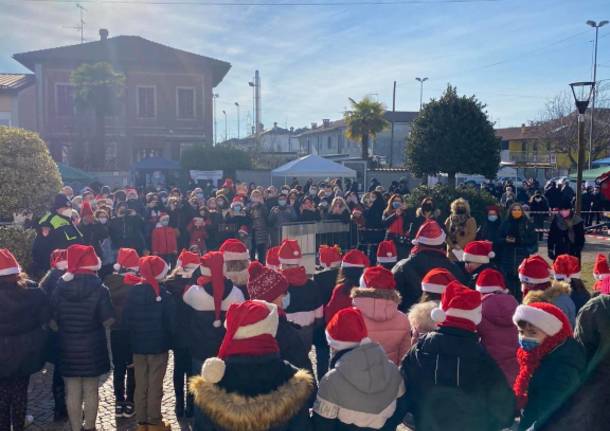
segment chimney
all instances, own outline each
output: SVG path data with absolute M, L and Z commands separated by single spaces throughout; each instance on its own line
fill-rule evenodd
M 316 122 L 312 122 L 311 125 L 311 129 L 317 129 L 317 124 Z
M 522 123 L 521 128 L 521 135 L 524 136 L 526 131 L 526 124 L 524 123 Z
M 107 29 L 102 29 L 104 28 L 100 29 L 99 30 L 100 40 L 102 41 L 106 41 L 108 38 L 109 33 Z
M 323 119 L 322 122 L 323 122 L 323 126 L 324 128 L 328 128 L 330 124 L 330 119 Z
M 275 122 L 273 124 L 273 128 L 276 129 L 277 129 L 278 125 L 277 124 L 279 123 Z
M 292 125 L 290 128 L 290 133 L 294 133 L 294 128 Z

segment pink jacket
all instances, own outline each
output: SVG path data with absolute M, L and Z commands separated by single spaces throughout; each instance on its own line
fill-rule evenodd
M 398 294 L 394 290 L 384 289 L 359 289 L 352 290 L 353 306 L 361 310 L 368 332 L 368 337 L 382 346 L 390 360 L 398 365 L 411 346 L 410 324 L 406 315 L 398 310 L 398 305 L 400 301 Z
M 497 363 L 505 375 L 511 388 L 519 371 L 519 367 L 516 358 L 516 351 L 518 347 L 518 331 L 512 320 L 512 317 L 518 305 L 517 301 L 512 295 L 497 292 L 488 294 L 482 296 L 482 320 L 478 327 L 478 332 L 481 338 L 482 344 Z

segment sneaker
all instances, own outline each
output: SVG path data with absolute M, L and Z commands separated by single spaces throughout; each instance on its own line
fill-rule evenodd
M 135 414 L 135 409 L 134 404 L 130 402 L 126 402 L 123 406 L 123 417 L 126 418 L 132 418 Z
M 115 407 L 115 417 L 119 418 L 124 416 L 124 405 L 122 404 L 117 403 Z
M 34 417 L 32 415 L 28 414 L 27 414 L 25 418 L 25 422 L 24 426 L 27 427 L 33 423 L 34 421 Z

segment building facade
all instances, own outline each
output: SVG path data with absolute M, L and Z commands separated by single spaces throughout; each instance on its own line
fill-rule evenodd
M 77 112 L 74 102 L 74 87 L 70 81 L 70 74 L 80 65 L 86 63 L 109 62 L 115 71 L 125 76 L 125 86 L 114 114 L 105 118 L 105 170 L 125 170 L 133 163 L 142 159 L 155 156 L 178 161 L 183 150 L 198 143 L 211 143 L 213 134 L 212 101 L 213 88 L 221 82 L 231 67 L 229 63 L 159 44 L 137 36 L 120 36 L 109 38 L 107 30 L 101 29 L 99 41 L 16 54 L 12 57 L 35 74 L 35 107 L 36 129 L 48 144 L 52 154 L 57 161 L 69 162 L 73 150 L 90 138 L 92 116 Z
M 0 126 L 18 127 L 32 130 L 36 130 L 36 117 L 32 115 L 35 110 L 34 101 L 35 90 L 34 85 L 35 79 L 34 75 L 28 74 L 0 74 Z

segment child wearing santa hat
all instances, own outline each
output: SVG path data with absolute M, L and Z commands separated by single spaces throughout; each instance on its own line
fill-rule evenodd
M 178 249 L 177 246 L 177 230 L 169 225 L 170 218 L 168 214 L 163 213 L 159 216 L 159 220 L 152 231 L 151 250 L 152 254 L 159 256 L 167 262 L 172 268 L 175 264 Z
M 201 259 L 201 275 L 191 287 L 187 288 L 183 296 L 183 300 L 187 307 L 187 315 L 188 329 L 187 334 L 189 347 L 192 358 L 193 371 L 197 373 L 206 359 L 215 355 L 225 333 L 223 322 L 226 312 L 231 304 L 244 302 L 244 296 L 239 288 L 235 287 L 232 281 L 225 277 L 224 272 L 225 263 L 223 253 L 219 252 L 208 252 Z
M 464 247 L 461 259 L 464 265 L 464 269 L 470 278 L 468 286 L 474 289 L 476 286 L 477 278 L 482 271 L 488 268 L 497 269 L 495 265 L 491 261 L 495 256 L 492 242 L 488 241 L 471 241 Z
M 309 401 L 314 389 L 313 378 L 308 371 L 296 368 L 280 358 L 280 348 L 276 339 L 279 317 L 277 306 L 264 301 L 249 300 L 242 303 L 230 305 L 226 315 L 226 332 L 216 356 L 206 360 L 201 370 L 201 375 L 190 380 L 190 391 L 194 394 L 196 407 L 193 431 L 221 430 L 243 430 L 256 431 L 279 430 L 310 430 Z
M 609 259 L 606 255 L 602 253 L 598 253 L 595 260 L 593 270 L 593 276 L 596 282 L 593 288 L 594 291 L 600 291 L 601 286 L 603 281 L 610 278 L 610 270 Z M 610 252 L 608 255 L 610 256 Z
M 542 429 L 553 415 L 562 409 L 564 404 L 581 384 L 581 376 L 585 368 L 586 360 L 582 347 L 573 339 L 571 327 L 565 314 L 555 305 L 544 302 L 536 302 L 526 305 L 520 305 L 516 310 L 512 320 L 519 330 L 519 348 L 517 352 L 517 358 L 519 365 L 519 372 L 513 387 L 521 417 L 518 430 L 527 430 L 534 425 L 538 429 Z
M 316 327 L 323 325 L 324 309 L 324 305 L 318 288 L 316 284 L 313 280 L 309 279 L 305 269 L 301 264 L 302 258 L 302 253 L 299 245 L 297 241 L 288 239 L 283 241 L 280 247 L 279 255 L 282 273 L 289 283 L 288 291 L 290 296 L 290 301 L 284 309 L 287 315 L 288 320 L 300 326 L 299 332 L 307 349 L 310 350 L 313 342 L 313 334 Z
M 176 304 L 175 311 L 175 322 L 176 330 L 172 342 L 174 364 L 173 371 L 173 382 L 176 401 L 175 410 L 177 417 L 192 417 L 193 407 L 192 396 L 187 395 L 185 401 L 185 382 L 193 375 L 192 364 L 192 357 L 189 347 L 189 308 L 183 300 L 183 293 L 195 283 L 200 274 L 200 266 L 201 260 L 199 255 L 189 251 L 183 250 L 178 257 L 175 268 L 165 281 L 165 286 L 173 297 Z
M 570 296 L 571 292 L 570 286 L 567 282 L 563 281 L 552 280 L 552 270 L 548 263 L 539 255 L 535 255 L 524 259 L 518 269 L 519 277 L 521 284 L 521 290 L 523 294 L 523 304 L 534 302 L 549 302 L 559 307 L 566 315 L 572 327 L 575 323 L 576 312 L 575 305 Z
M 432 319 L 439 324 L 439 328 L 420 339 L 404 358 L 401 369 L 406 382 L 406 393 L 417 430 L 497 430 L 512 426 L 514 410 L 514 397 L 504 376 L 494 360 L 480 343 L 476 328 L 482 319 L 480 293 L 463 285 L 458 281 L 453 281 L 446 288 L 442 295 L 440 307 L 433 310 Z
M 553 263 L 553 276 L 555 280 L 566 282 L 570 284 L 571 292 L 570 296 L 575 306 L 575 313 L 577 314 L 580 309 L 591 297 L 581 278 L 581 271 L 580 262 L 577 257 L 567 254 L 563 254 L 556 257 Z
M 65 384 L 67 410 L 71 427 L 76 430 L 80 429 L 91 430 L 95 428 L 98 405 L 98 389 L 99 377 L 110 370 L 110 365 L 107 347 L 106 329 L 112 325 L 115 315 L 108 289 L 95 273 L 102 265 L 92 246 L 82 245 L 72 245 L 67 248 L 67 267 L 51 297 L 55 325 L 58 329 L 60 352 L 61 371 Z
M 198 252 L 204 254 L 208 249 L 206 241 L 208 237 L 206 218 L 199 214 L 193 218 L 186 228 L 189 236 L 189 249 L 193 250 L 194 248 Z
M 396 291 L 394 278 L 390 271 L 380 266 L 366 268 L 360 280 L 360 285 L 352 290 L 353 307 L 361 311 L 370 338 L 381 345 L 391 361 L 398 365 L 411 346 L 411 330 L 409 321 L 406 315 L 397 309 L 400 302 L 400 294 Z
M 307 369 L 311 372 L 313 368 L 308 355 L 308 351 L 299 335 L 299 327 L 288 321 L 284 310 L 284 306 L 289 303 L 288 282 L 282 274 L 265 267 L 259 261 L 253 261 L 248 268 L 249 273 L 248 290 L 250 299 L 265 301 L 274 304 L 278 307 L 279 319 L 276 337 L 280 350 L 280 355 L 282 359 L 299 368 Z
M 363 252 L 357 249 L 352 249 L 343 255 L 340 271 L 337 278 L 337 283 L 333 290 L 331 297 L 324 309 L 324 314 L 325 322 L 328 323 L 339 310 L 352 306 L 352 301 L 351 294 L 352 288 L 359 286 L 361 277 L 364 271 L 369 265 L 369 259 Z
M 360 311 L 353 308 L 345 308 L 336 313 L 328 324 L 326 330 L 326 337 L 333 353 L 330 371 L 322 378 L 314 406 L 312 419 L 316 430 L 322 431 L 343 429 L 358 430 L 394 430 L 401 423 L 406 411 L 405 385 L 397 366 L 389 360 L 383 348 L 369 338 L 366 324 Z
M 47 360 L 54 364 L 52 382 L 52 392 L 54 400 L 54 422 L 65 421 L 68 417 L 65 402 L 65 391 L 64 382 L 60 370 L 61 367 L 59 353 L 59 340 L 57 332 L 51 330 L 48 335 L 49 340 L 47 347 Z M 67 254 L 66 249 L 57 249 L 52 251 L 50 258 L 50 269 L 40 281 L 38 286 L 46 293 L 48 298 L 52 297 L 53 292 L 67 267 Z
M 224 223 L 222 227 L 224 236 L 224 238 L 232 238 L 240 240 L 246 244 L 250 244 L 250 234 L 249 236 L 252 220 L 247 215 L 245 199 L 241 196 L 235 196 L 231 202 L 229 211 L 224 215 Z
M 175 328 L 175 303 L 173 298 L 162 284 L 169 270 L 169 266 L 161 257 L 152 255 L 139 258 L 139 276 L 131 273 L 125 275 L 124 282 L 134 287 L 129 291 L 123 314 L 123 323 L 130 336 L 130 344 L 132 349 L 136 384 L 135 393 L 135 406 L 138 431 L 169 431 L 172 427 L 162 419 L 161 402 L 163 394 L 163 383 L 168 361 L 168 354 Z
M 115 272 L 106 276 L 103 281 L 109 290 L 117 318 L 111 329 L 110 336 L 113 365 L 113 380 L 115 399 L 115 416 L 129 418 L 134 416 L 135 412 L 134 402 L 135 380 L 133 365 L 133 357 L 131 349 L 129 332 L 125 328 L 121 319 L 128 295 L 133 286 L 125 283 L 124 279 L 127 274 L 136 274 L 139 269 L 139 256 L 136 250 L 129 248 L 119 248 L 114 268 Z
M 224 261 L 224 273 L 227 278 L 232 281 L 234 286 L 240 289 L 245 299 L 248 297 L 247 287 L 248 275 L 248 266 L 250 262 L 250 256 L 249 251 L 245 243 L 238 239 L 230 238 L 223 242 L 219 250 L 222 253 Z
M 519 304 L 513 296 L 509 294 L 503 275 L 495 269 L 488 268 L 480 272 L 475 289 L 480 292 L 482 297 L 482 322 L 476 327 L 483 345 L 504 373 L 508 383 L 511 387 L 518 373 L 518 365 L 516 361 L 516 351 L 518 346 L 517 331 L 512 322 L 512 317 Z
M 279 272 L 280 270 L 279 252 L 280 246 L 276 246 L 274 247 L 270 247 L 267 251 L 265 263 L 266 267 Z

